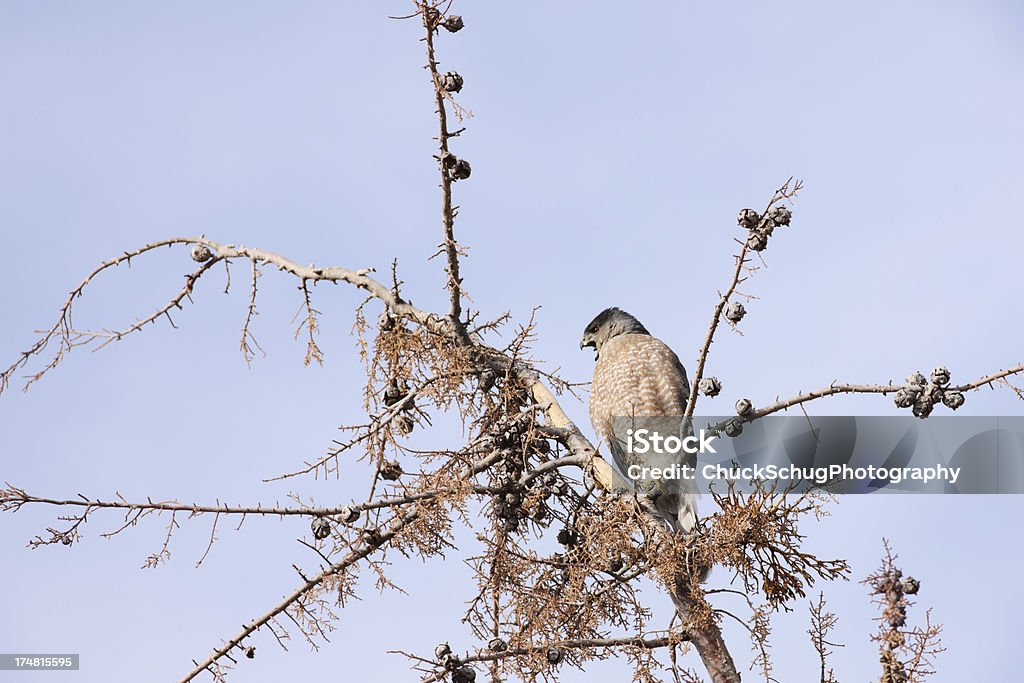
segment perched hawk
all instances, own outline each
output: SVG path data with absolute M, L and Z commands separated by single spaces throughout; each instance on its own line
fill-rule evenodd
M 675 353 L 665 344 L 651 335 L 636 318 L 617 308 L 608 308 L 600 313 L 585 329 L 580 347 L 594 347 L 596 354 L 596 363 L 591 387 L 589 412 L 593 427 L 598 436 L 608 447 L 621 473 L 626 474 L 630 461 L 621 434 L 616 438 L 613 429 L 613 417 L 660 417 L 684 415 L 690 389 L 685 370 Z M 696 486 L 686 479 L 646 492 L 637 492 L 637 498 L 642 507 L 675 532 L 689 532 L 696 523 Z M 694 457 L 680 454 L 678 464 L 683 464 L 686 456 L 692 459 L 684 464 L 695 466 Z

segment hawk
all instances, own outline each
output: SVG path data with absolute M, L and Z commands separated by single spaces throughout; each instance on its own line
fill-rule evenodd
M 608 308 L 595 317 L 586 327 L 579 348 L 594 347 L 596 362 L 590 394 L 589 414 L 596 434 L 607 445 L 620 472 L 626 475 L 629 464 L 637 461 L 628 456 L 621 434 L 616 438 L 613 428 L 613 417 L 640 418 L 684 416 L 690 388 L 685 369 L 674 352 L 664 343 L 651 335 L 636 318 L 617 308 Z M 636 498 L 642 507 L 674 532 L 689 532 L 696 525 L 696 488 L 691 480 L 684 479 L 651 491 L 639 491 Z M 695 466 L 692 456 L 681 454 L 675 462 Z

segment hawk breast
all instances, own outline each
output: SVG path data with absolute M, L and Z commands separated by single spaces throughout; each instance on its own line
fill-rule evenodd
M 614 337 L 603 345 L 596 363 L 590 397 L 590 417 L 596 433 L 607 445 L 612 443 L 612 417 L 619 416 L 652 417 L 683 415 L 689 394 L 689 386 L 685 371 L 677 356 L 667 345 L 650 335 L 638 334 L 626 334 Z

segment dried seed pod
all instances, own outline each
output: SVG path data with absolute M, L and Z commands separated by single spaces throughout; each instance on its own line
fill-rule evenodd
M 748 235 L 747 244 L 749 249 L 756 252 L 760 252 L 767 248 L 769 233 L 768 231 L 754 230 Z
M 786 226 L 790 225 L 792 214 L 789 208 L 784 206 L 776 206 L 770 210 L 767 216 L 769 220 L 770 220 L 777 225 Z
M 569 492 L 569 484 L 562 480 L 557 480 L 552 486 L 552 493 L 556 496 L 562 496 Z
M 403 436 L 411 433 L 415 426 L 414 422 L 408 415 L 400 415 L 394 419 L 394 423 L 397 430 Z
M 722 387 L 720 380 L 716 377 L 704 377 L 698 383 L 698 390 L 704 395 L 710 397 L 714 397 L 720 394 Z
M 502 449 L 507 449 L 508 445 L 509 445 L 507 435 L 502 431 L 495 431 L 489 436 L 492 441 L 492 446 L 495 450 Z
M 350 524 L 358 520 L 360 513 L 358 509 L 348 506 L 344 506 L 341 510 L 339 515 L 343 522 Z
M 942 400 L 943 404 L 952 410 L 956 410 L 965 403 L 965 396 L 959 391 L 947 391 L 943 393 Z
M 752 403 L 749 399 L 745 398 L 741 398 L 736 402 L 735 407 L 736 411 L 739 416 L 745 416 L 751 413 L 753 407 Z
M 558 532 L 557 539 L 560 544 L 567 546 L 574 546 L 578 541 L 578 533 L 574 530 L 563 528 Z
M 488 649 L 494 652 L 504 652 L 507 648 L 507 643 L 503 639 L 499 637 L 495 637 L 488 642 Z
M 397 403 L 404 398 L 407 392 L 398 386 L 397 380 L 392 379 L 384 392 L 383 400 L 385 405 L 389 407 Z
M 381 478 L 387 481 L 397 481 L 403 473 L 400 463 L 397 461 L 388 461 L 384 462 L 379 471 Z
M 933 384 L 939 387 L 943 387 L 949 384 L 951 377 L 949 370 L 944 367 L 938 367 L 933 370 L 931 374 L 931 380 Z
M 498 447 L 495 440 L 494 435 L 488 434 L 483 434 L 478 439 L 476 443 L 481 452 L 486 452 L 494 450 Z M 502 463 L 499 462 L 495 467 L 500 467 Z
M 473 683 L 476 678 L 476 673 L 474 669 L 467 665 L 468 666 L 463 666 L 457 669 L 453 672 L 452 679 L 453 683 Z
M 922 397 L 916 401 L 912 409 L 913 415 L 922 419 L 927 418 L 931 413 L 934 407 L 933 402 L 926 397 Z
M 509 508 L 507 504 L 503 501 L 498 500 L 494 503 L 492 508 L 494 513 L 496 517 L 500 518 L 504 518 L 508 516 L 509 512 Z
M 903 669 L 901 665 L 897 663 L 896 665 L 892 665 L 887 668 L 885 672 L 889 675 L 887 680 L 893 683 L 909 683 L 909 674 Z M 897 645 L 898 646 L 902 646 L 902 642 Z M 906 640 L 902 638 L 898 640 Z
M 898 609 L 887 609 L 883 611 L 883 616 L 889 624 L 890 626 L 899 628 L 905 625 L 906 619 L 905 613 Z
M 450 169 L 454 167 L 458 160 L 458 158 L 451 152 L 446 150 L 442 152 L 439 158 L 440 163 L 443 168 Z
M 503 527 L 506 532 L 512 533 L 517 531 L 519 527 L 519 519 L 513 516 L 511 516 L 503 520 Z
M 425 7 L 423 13 L 425 22 L 428 28 L 434 29 L 438 24 L 442 15 L 439 10 L 433 7 Z
M 395 321 L 388 310 L 384 310 L 378 317 L 378 327 L 380 331 L 385 332 L 391 331 L 395 326 Z
M 546 654 L 547 661 L 552 665 L 556 665 L 561 662 L 563 656 L 562 649 L 555 647 L 551 647 L 547 649 Z
M 916 386 L 923 387 L 927 385 L 927 380 L 920 372 L 916 372 L 911 375 L 907 377 L 907 384 Z
M 256 650 L 255 646 L 250 645 L 246 647 L 244 651 L 245 655 L 248 659 L 254 659 Z
M 191 258 L 195 261 L 200 263 L 208 261 L 212 258 L 212 252 L 206 245 L 198 244 L 194 244 L 191 250 Z
M 748 230 L 756 228 L 760 221 L 760 215 L 755 210 L 748 208 L 743 208 L 738 215 L 737 224 L 741 227 Z
M 914 389 L 904 387 L 897 391 L 894 400 L 895 405 L 900 408 L 908 408 L 912 407 L 920 395 L 920 392 Z
M 362 536 L 364 541 L 370 545 L 378 545 L 381 539 L 381 533 L 375 528 L 363 529 Z
M 61 543 L 66 546 L 70 547 L 74 543 L 74 539 L 70 534 L 66 534 L 61 537 Z
M 464 84 L 464 80 L 461 75 L 454 71 L 449 71 L 440 76 L 440 84 L 443 89 L 448 92 L 456 93 L 460 92 Z
M 470 176 L 472 171 L 469 162 L 463 159 L 458 159 L 451 171 L 452 180 L 461 180 L 468 179 Z
M 731 302 L 726 306 L 724 314 L 727 320 L 733 323 L 737 323 L 741 321 L 746 314 L 746 310 L 742 303 L 738 302 Z
M 447 670 L 454 671 L 459 668 L 462 663 L 458 656 L 453 653 L 448 653 L 441 658 L 442 663 Z
M 509 492 L 505 494 L 505 502 L 511 507 L 515 507 L 519 505 L 522 501 L 522 497 L 519 493 L 515 492 Z
M 439 661 L 448 655 L 451 654 L 451 650 L 450 646 L 446 641 L 437 645 L 434 650 L 435 656 Z
M 914 595 L 918 593 L 920 586 L 920 582 L 916 579 L 912 577 L 907 577 L 902 580 L 901 586 L 904 594 Z
M 331 526 L 328 520 L 321 518 L 316 518 L 311 523 L 311 530 L 313 535 L 318 541 L 328 537 L 331 532 Z
M 875 594 L 883 594 L 895 590 L 899 583 L 902 576 L 902 570 L 895 568 L 886 573 L 882 579 L 877 584 L 872 584 L 875 588 Z
M 609 571 L 612 573 L 617 573 L 621 571 L 624 566 L 624 562 L 621 556 L 615 555 L 617 556 L 612 557 L 609 563 Z
M 459 15 L 450 15 L 443 20 L 442 26 L 451 33 L 455 33 L 464 28 L 464 23 L 463 18 Z
M 485 393 L 490 391 L 494 387 L 496 379 L 496 374 L 493 370 L 488 368 L 482 371 L 478 376 L 478 386 L 480 391 Z
M 727 422 L 724 428 L 725 433 L 728 437 L 733 438 L 737 437 L 743 433 L 743 421 L 735 418 L 733 418 Z

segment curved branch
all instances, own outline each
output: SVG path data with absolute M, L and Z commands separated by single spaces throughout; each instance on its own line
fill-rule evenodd
M 186 283 L 182 290 L 164 306 L 145 319 L 119 332 L 76 333 L 73 327 L 72 310 L 74 300 L 82 295 L 85 288 L 96 276 L 108 269 L 124 263 L 130 267 L 132 258 L 165 246 L 198 242 L 187 238 L 172 238 L 151 243 L 133 251 L 128 251 L 117 257 L 105 261 L 95 268 L 75 287 L 70 291 L 60 310 L 58 319 L 29 349 L 21 353 L 20 357 L 0 374 L 0 395 L 5 391 L 14 372 L 26 366 L 33 356 L 40 355 L 55 337 L 59 337 L 59 348 L 43 370 L 29 377 L 24 386 L 25 390 L 61 362 L 65 354 L 77 346 L 85 345 L 100 337 L 109 338 L 101 346 L 138 330 L 164 316 L 170 320 L 169 312 L 171 308 L 181 308 L 180 302 L 190 294 L 196 281 L 220 259 L 210 259 L 194 272 L 186 276 Z
M 559 439 L 570 451 L 573 455 L 580 456 L 594 478 L 605 491 L 612 492 L 617 489 L 616 481 L 621 479 L 608 462 L 601 457 L 594 446 L 587 440 L 578 427 L 566 414 L 555 397 L 535 372 L 521 368 L 517 374 L 527 387 L 533 399 L 543 410 L 551 427 L 563 430 Z
M 218 648 L 201 662 L 194 662 L 196 667 L 183 677 L 179 683 L 187 683 L 206 670 L 211 670 L 233 649 L 241 644 L 243 640 L 264 626 L 322 583 L 325 579 L 343 572 L 352 565 L 376 551 L 417 518 L 419 512 L 412 510 L 391 522 L 387 527 L 378 527 L 374 540 L 366 543 L 357 550 L 353 550 L 340 561 L 326 568 L 294 590 L 267 612 L 244 625 L 241 631 Z
M 631 647 L 652 650 L 669 647 L 687 640 L 684 635 L 649 638 L 642 635 L 613 638 L 591 638 L 553 642 L 525 647 L 509 648 L 500 652 L 492 651 L 485 651 L 458 657 L 459 662 L 463 664 L 475 662 L 494 662 L 506 658 L 546 652 L 554 648 L 563 650 L 578 649 L 613 648 Z M 443 671 L 429 675 L 421 680 L 421 683 L 431 683 L 444 680 L 448 673 Z M 433 660 L 415 656 L 401 651 L 388 651 L 392 654 L 399 654 L 421 662 L 434 663 Z M 438 669 L 443 666 L 438 663 Z
M 779 399 L 765 406 L 753 409 L 748 413 L 738 418 L 744 422 L 749 422 L 818 399 L 843 394 L 879 394 L 886 395 L 896 392 L 907 385 L 894 384 L 891 380 L 888 384 L 871 384 L 833 383 L 826 387 L 806 392 L 802 392 L 786 399 Z M 944 387 L 942 391 L 951 391 L 962 392 L 976 390 L 986 386 L 992 386 L 999 383 L 1015 388 L 1006 381 L 1007 377 L 1024 373 L 1024 363 L 1012 367 L 998 371 L 963 384 Z M 716 430 L 724 428 L 724 423 L 712 427 Z
M 175 237 L 151 243 L 102 263 L 94 269 L 71 291 L 60 309 L 57 321 L 28 349 L 0 374 L 0 395 L 6 390 L 14 373 L 28 364 L 32 358 L 41 354 L 55 338 L 59 341 L 59 348 L 41 371 L 29 377 L 24 386 L 25 390 L 60 363 L 68 351 L 102 337 L 107 337 L 105 344 L 138 330 L 162 317 L 169 317 L 171 308 L 180 308 L 180 303 L 190 294 L 196 281 L 216 263 L 234 258 L 244 258 L 256 264 L 271 265 L 298 278 L 304 282 L 313 281 L 346 282 L 366 291 L 373 297 L 380 300 L 396 315 L 412 321 L 439 335 L 450 334 L 457 325 L 449 318 L 424 311 L 403 300 L 395 290 L 368 276 L 375 269 L 352 270 L 340 267 L 318 267 L 313 264 L 305 266 L 274 252 L 239 245 L 221 244 L 201 236 L 197 237 Z M 121 331 L 76 333 L 72 322 L 72 311 L 74 300 L 82 295 L 88 284 L 101 273 L 123 263 L 130 266 L 132 259 L 161 248 L 175 246 L 206 246 L 211 253 L 198 269 L 186 277 L 186 283 L 182 290 L 166 304 L 148 317 Z
M 693 416 L 697 401 L 700 381 L 702 378 L 712 343 L 724 310 L 739 284 L 747 279 L 742 276 L 743 268 L 748 261 L 749 241 L 743 240 L 739 253 L 735 257 L 736 262 L 732 277 L 725 293 L 720 293 L 719 299 L 715 306 L 705 339 L 699 350 L 690 387 L 690 394 L 688 399 L 684 418 L 688 419 Z M 790 187 L 793 180 L 792 176 L 774 193 L 765 210 L 761 215 L 766 216 L 773 206 L 780 201 L 792 199 L 802 187 L 802 182 L 798 180 Z
M 381 548 L 419 517 L 419 511 L 414 509 L 398 515 L 385 525 L 379 525 L 360 548 L 351 550 L 344 558 L 324 569 L 294 590 L 267 612 L 244 625 L 241 631 L 212 652 L 203 662 L 195 662 L 196 666 L 178 683 L 187 683 L 205 670 L 215 670 L 220 660 L 229 655 L 230 651 L 241 644 L 245 639 L 261 628 L 268 625 L 278 616 L 327 579 L 341 573 L 359 561 L 367 557 Z M 493 465 L 501 456 L 496 453 L 463 468 L 459 475 L 459 479 L 467 479 Z
M 1024 363 L 1023 363 L 1006 370 L 1000 370 L 963 385 L 950 386 L 948 390 L 959 391 L 968 391 L 991 385 L 998 382 L 1006 384 L 1020 396 L 1022 394 L 1006 381 L 1006 378 L 1013 375 L 1024 373 Z M 1024 400 L 1024 396 L 1020 397 Z

